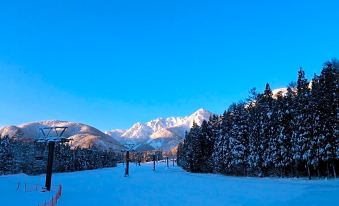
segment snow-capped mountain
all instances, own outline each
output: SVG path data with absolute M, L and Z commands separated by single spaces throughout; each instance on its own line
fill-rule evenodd
M 18 126 L 8 126 L 0 127 L 0 137 L 8 136 L 20 141 L 33 141 L 42 137 L 39 128 L 56 126 L 63 127 L 69 127 L 63 135 L 64 138 L 71 139 L 71 147 L 92 148 L 103 150 L 107 150 L 109 149 L 119 151 L 126 147 L 122 146 L 128 143 L 133 143 L 137 149 L 151 150 L 154 149 L 170 150 L 178 144 L 184 138 L 185 132 L 189 130 L 195 121 L 199 126 L 203 120 L 208 120 L 211 115 L 211 113 L 204 109 L 200 109 L 188 117 L 181 117 L 159 118 L 146 123 L 137 123 L 127 130 L 113 130 L 104 133 L 94 127 L 80 123 L 65 121 L 61 121 L 55 120 L 26 123 Z
M 287 88 L 280 88 L 272 90 L 272 96 L 274 99 L 278 99 L 277 98 L 279 94 L 283 96 L 285 96 L 287 92 Z
M 126 130 L 116 130 L 108 131 L 105 133 L 111 136 L 122 144 L 131 143 L 135 145 L 135 149 L 148 148 L 147 150 L 151 148 L 158 149 L 166 150 L 170 150 L 178 144 L 184 137 L 186 131 L 189 131 L 195 121 L 199 126 L 204 120 L 208 120 L 212 114 L 212 113 L 204 109 L 199 109 L 190 116 L 181 117 L 158 118 L 145 123 L 141 123 L 139 122 L 135 124 L 130 128 Z
M 72 147 L 88 148 L 92 148 L 104 150 L 120 150 L 124 148 L 120 143 L 110 136 L 93 127 L 84 124 L 66 121 L 45 121 L 28 123 L 17 126 L 5 126 L 0 128 L 0 137 L 8 135 L 9 137 L 24 141 L 33 141 L 42 137 L 39 128 L 46 127 L 68 127 L 68 128 L 63 135 L 64 138 L 73 139 L 70 143 Z

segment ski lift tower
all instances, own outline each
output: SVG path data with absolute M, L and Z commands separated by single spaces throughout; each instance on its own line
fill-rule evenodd
M 61 143 L 68 142 L 69 140 L 63 137 L 64 132 L 66 131 L 68 127 L 41 127 L 40 129 L 39 127 L 40 135 L 41 135 L 38 141 L 40 142 L 44 142 L 48 143 L 48 157 L 46 169 L 46 171 L 45 190 L 50 191 L 51 187 L 52 173 L 53 163 L 55 144 L 56 142 Z
M 158 160 L 158 154 L 159 150 L 153 150 L 152 154 L 153 166 L 153 171 L 157 170 L 156 169 L 156 163 Z
M 130 155 L 130 151 L 132 151 L 135 145 L 132 143 L 127 143 L 126 145 L 125 143 L 126 150 L 122 150 L 122 152 L 126 152 L 126 155 L 125 159 L 126 163 L 125 172 L 125 177 L 129 176 L 129 167 Z

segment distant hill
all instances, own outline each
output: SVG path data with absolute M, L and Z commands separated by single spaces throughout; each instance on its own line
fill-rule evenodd
M 33 141 L 41 138 L 39 128 L 45 127 L 58 126 L 64 126 L 69 128 L 66 131 L 62 136 L 66 138 L 71 139 L 70 143 L 72 147 L 89 148 L 97 149 L 102 150 L 110 150 L 119 151 L 124 148 L 119 142 L 110 136 L 91 126 L 80 123 L 65 121 L 54 120 L 52 121 L 46 121 L 26 123 L 18 126 L 5 126 L 0 128 L 0 136 L 3 137 L 6 135 L 19 141 Z

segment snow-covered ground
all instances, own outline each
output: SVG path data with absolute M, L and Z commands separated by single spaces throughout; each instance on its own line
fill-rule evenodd
M 88 206 L 115 205 L 187 205 L 191 206 L 202 205 L 211 205 L 215 206 L 224 205 L 272 205 L 276 206 L 283 205 L 338 205 L 339 201 L 339 180 L 311 180 L 295 179 L 263 178 L 230 177 L 212 174 L 194 174 L 188 173 L 177 167 L 173 167 L 167 168 L 165 164 L 161 163 L 157 165 L 157 170 L 153 172 L 151 162 L 140 166 L 131 163 L 130 177 L 123 177 L 124 169 L 122 164 L 115 168 L 110 168 L 88 171 L 55 174 L 53 177 L 53 185 L 62 184 L 63 188 L 63 193 L 58 203 L 58 206 L 65 206 L 84 205 Z M 0 206 L 27 205 L 35 206 L 52 196 L 53 194 L 37 192 L 24 192 L 22 188 L 16 191 L 18 182 L 30 184 L 38 184 L 43 185 L 44 181 L 44 176 L 27 176 L 22 174 L 18 175 L 0 176 Z

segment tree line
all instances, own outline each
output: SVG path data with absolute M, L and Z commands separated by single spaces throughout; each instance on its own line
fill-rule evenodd
M 48 152 L 47 142 L 27 141 L 22 141 L 7 136 L 3 137 L 0 137 L 0 175 L 5 174 L 25 173 L 28 174 L 41 174 L 46 172 Z M 53 166 L 53 172 L 65 172 L 85 170 L 107 167 L 115 167 L 118 160 L 122 158 L 121 155 L 111 151 L 101 151 L 92 149 L 72 148 L 69 144 L 61 143 L 57 143 L 55 147 Z
M 284 90 L 274 95 L 268 83 L 263 93 L 258 93 L 253 88 L 247 101 L 232 104 L 221 116 L 213 115 L 208 122 L 204 121 L 201 126 L 194 123 L 192 128 L 186 135 L 185 140 L 179 144 L 177 153 L 178 165 L 190 172 L 209 172 L 243 176 L 286 176 L 291 177 L 308 176 L 311 180 L 312 176 L 336 177 L 339 167 L 339 136 L 338 120 L 339 114 L 338 99 L 339 91 L 339 62 L 335 59 L 325 63 L 319 76 L 315 74 L 311 81 L 307 80 L 303 68 L 298 71 L 298 78 L 296 83 L 292 83 Z

